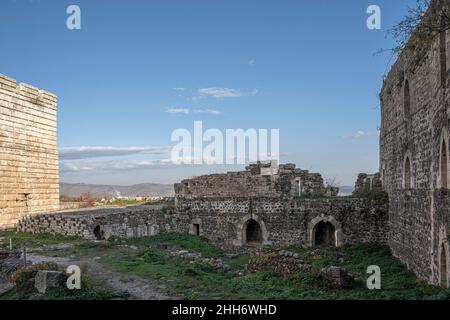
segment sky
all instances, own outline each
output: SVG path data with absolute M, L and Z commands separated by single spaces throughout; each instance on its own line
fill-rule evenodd
M 244 165 L 176 165 L 170 162 L 170 152 L 177 143 L 170 140 L 175 129 L 184 128 L 193 132 L 194 121 L 202 121 L 204 129 L 280 129 L 280 162 L 295 163 L 297 167 L 319 173 L 341 185 L 353 185 L 359 172 L 378 172 L 380 110 L 378 96 L 384 75 L 393 61 L 390 52 L 376 54 L 379 50 L 393 48 L 393 40 L 386 32 L 403 17 L 416 0 L 229 0 L 225 1 L 185 0 L 82 0 L 0 0 L 0 73 L 56 94 L 58 98 L 58 146 L 60 153 L 60 178 L 62 182 L 76 182 L 127 185 L 150 182 L 157 183 L 172 183 L 196 175 L 242 169 Z M 369 4 L 381 7 L 381 30 L 369 30 L 366 25 Z M 81 30 L 67 29 L 67 8 L 77 4 L 81 10 Z

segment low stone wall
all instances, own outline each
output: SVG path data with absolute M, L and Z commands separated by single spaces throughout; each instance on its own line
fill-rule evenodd
M 66 236 L 73 236 L 88 239 L 100 239 L 112 237 L 129 238 L 153 235 L 163 232 L 177 231 L 174 226 L 178 224 L 177 219 L 172 220 L 173 214 L 165 214 L 166 210 L 164 210 L 159 206 L 140 206 L 117 209 L 99 209 L 57 213 L 29 216 L 24 217 L 19 223 L 17 230 L 21 232 L 58 234 Z
M 112 237 L 131 238 L 155 235 L 164 232 L 190 233 L 204 236 L 214 243 L 226 248 L 234 248 L 248 245 L 249 223 L 256 225 L 261 237 L 260 244 L 278 246 L 314 246 L 317 229 L 320 224 L 328 224 L 332 229 L 330 235 L 333 239 L 331 245 L 365 242 L 386 242 L 388 226 L 386 206 L 360 199 L 330 199 L 293 201 L 276 198 L 209 198 L 207 199 L 179 199 L 176 207 L 141 206 L 118 209 L 102 209 L 31 216 L 26 217 L 19 222 L 18 230 L 25 232 L 60 234 L 68 236 L 76 236 L 88 239 L 102 239 Z

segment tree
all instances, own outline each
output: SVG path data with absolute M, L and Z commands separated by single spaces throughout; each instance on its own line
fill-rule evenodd
M 415 8 L 409 8 L 407 15 L 396 25 L 388 31 L 392 35 L 396 42 L 396 47 L 392 49 L 394 52 L 399 53 L 406 49 L 416 50 L 417 49 L 427 48 L 431 42 L 437 35 L 450 29 L 450 14 L 449 10 L 450 6 L 450 0 L 417 0 Z M 428 10 L 431 10 L 430 14 L 426 14 Z

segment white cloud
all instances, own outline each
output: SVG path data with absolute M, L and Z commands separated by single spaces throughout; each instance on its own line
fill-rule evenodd
M 186 89 L 187 88 L 177 87 L 175 88 L 171 88 L 175 91 L 185 91 Z
M 186 108 L 170 108 L 165 112 L 172 114 L 188 114 L 190 113 L 190 109 Z
M 199 93 L 201 97 L 207 97 L 219 99 L 228 98 L 240 97 L 243 96 L 243 93 L 236 89 L 224 88 L 211 87 L 209 88 L 202 88 L 198 89 L 198 93 Z
M 171 159 L 153 159 L 151 160 L 122 160 L 100 161 L 65 161 L 61 162 L 61 173 L 67 173 L 100 172 L 123 171 L 141 169 L 152 168 L 160 166 L 164 166 L 173 165 Z
M 380 131 L 364 131 L 360 130 L 351 134 L 345 135 L 344 138 L 356 138 L 354 139 L 368 137 L 378 136 L 380 135 Z
M 221 115 L 222 113 L 221 111 L 214 109 L 199 109 L 179 108 L 170 108 L 165 112 L 172 114 L 183 114 L 200 113 L 212 115 Z
M 120 156 L 125 156 L 135 154 L 153 154 L 158 155 L 165 154 L 169 153 L 171 149 L 168 147 L 121 147 L 101 146 L 95 147 L 80 146 L 82 147 L 77 147 L 61 148 L 59 151 L 59 155 L 61 160 L 93 158 L 101 157 Z

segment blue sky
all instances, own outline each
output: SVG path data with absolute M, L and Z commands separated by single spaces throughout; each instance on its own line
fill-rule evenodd
M 181 0 L 148 1 L 138 0 L 93 1 L 35 0 L 2 0 L 0 4 L 0 73 L 55 93 L 58 97 L 58 146 L 61 150 L 61 181 L 128 185 L 146 182 L 170 183 L 198 174 L 242 169 L 238 166 L 176 166 L 164 164 L 167 150 L 175 144 L 170 141 L 171 132 L 179 127 L 192 130 L 194 120 L 202 120 L 205 128 L 231 129 L 240 128 L 275 128 L 280 130 L 281 162 L 294 162 L 299 167 L 323 174 L 325 178 L 335 178 L 341 185 L 353 185 L 358 172 L 374 172 L 378 170 L 378 137 L 376 133 L 380 122 L 378 94 L 391 54 L 374 55 L 379 49 L 393 47 L 392 41 L 385 32 L 404 15 L 416 0 L 311 0 L 283 1 L 229 0 L 225 1 Z M 73 3 L 81 7 L 82 30 L 67 30 L 66 25 L 66 8 Z M 370 30 L 366 28 L 367 7 L 373 4 L 381 6 L 382 30 Z

